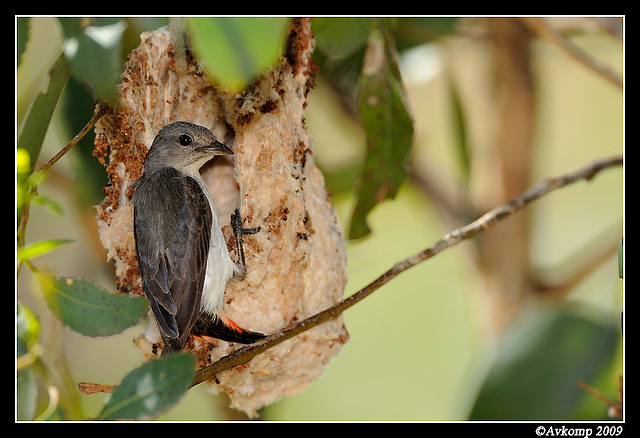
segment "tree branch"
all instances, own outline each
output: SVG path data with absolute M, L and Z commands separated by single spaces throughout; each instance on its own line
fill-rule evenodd
M 623 165 L 623 159 L 620 155 L 594 161 L 572 172 L 556 177 L 544 179 L 514 199 L 491 210 L 476 220 L 465 226 L 455 229 L 431 246 L 412 256 L 396 264 L 386 272 L 357 292 L 333 306 L 306 319 L 289 328 L 269 336 L 259 343 L 244 347 L 210 365 L 195 372 L 190 388 L 213 378 L 218 374 L 239 365 L 246 363 L 259 354 L 311 328 L 336 317 L 405 271 L 445 250 L 473 237 L 508 217 L 516 213 L 532 202 L 544 196 L 550 192 L 581 180 L 589 181 L 604 169 Z M 79 389 L 84 393 L 112 392 L 115 386 L 80 382 Z
M 491 210 L 476 220 L 467 225 L 454 230 L 447 234 L 433 245 L 410 257 L 396 264 L 390 269 L 354 294 L 333 306 L 304 320 L 289 328 L 269 336 L 260 343 L 244 347 L 208 366 L 195 372 L 191 387 L 210 379 L 218 374 L 235 366 L 246 363 L 254 357 L 280 343 L 335 317 L 365 298 L 403 272 L 411 268 L 445 250 L 473 237 L 519 211 L 530 203 L 542 197 L 552 191 L 581 180 L 590 180 L 603 170 L 610 167 L 623 165 L 623 156 L 617 156 L 596 160 L 572 172 L 556 177 L 544 179 L 514 199 Z
M 618 87 L 622 89 L 623 83 L 622 77 L 616 72 L 603 63 L 590 56 L 585 52 L 562 36 L 562 34 L 549 25 L 545 19 L 539 18 L 522 18 L 523 22 L 533 31 L 543 37 L 548 39 L 559 47 L 566 53 L 604 78 Z
M 45 172 L 69 151 L 92 129 L 98 119 L 103 115 L 107 108 L 107 105 L 100 102 L 98 102 L 97 107 L 92 117 L 79 132 L 75 135 L 73 139 L 46 163 L 40 168 L 38 172 Z

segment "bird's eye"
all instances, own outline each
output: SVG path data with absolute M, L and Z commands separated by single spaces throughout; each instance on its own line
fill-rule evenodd
M 179 138 L 179 143 L 183 146 L 187 146 L 191 144 L 193 140 L 191 136 L 187 134 L 182 134 Z

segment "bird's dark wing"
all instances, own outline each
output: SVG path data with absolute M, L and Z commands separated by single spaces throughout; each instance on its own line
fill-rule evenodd
M 206 196 L 196 181 L 172 168 L 166 167 L 149 176 L 144 176 L 137 182 L 134 197 L 134 229 L 139 266 L 145 292 L 151 303 L 152 309 L 160 327 L 167 352 L 182 349 L 199 314 L 200 301 L 205 275 L 210 238 L 212 217 Z

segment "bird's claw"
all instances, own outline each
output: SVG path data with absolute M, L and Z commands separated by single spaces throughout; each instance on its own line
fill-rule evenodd
M 243 246 L 243 240 L 242 236 L 246 234 L 254 234 L 260 231 L 260 227 L 248 228 L 242 228 L 242 218 L 239 210 L 237 207 L 234 213 L 231 214 L 231 223 L 236 240 L 238 253 L 240 261 L 237 265 L 241 270 L 241 272 L 236 274 L 236 278 L 243 279 L 246 277 L 246 271 L 247 271 Z

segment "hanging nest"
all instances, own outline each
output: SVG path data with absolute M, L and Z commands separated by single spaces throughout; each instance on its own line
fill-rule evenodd
M 312 140 L 305 128 L 304 115 L 307 94 L 313 86 L 315 66 L 310 58 L 314 42 L 309 18 L 292 20 L 285 55 L 277 67 L 257 79 L 241 94 L 232 94 L 217 88 L 202 72 L 188 50 L 179 50 L 170 25 L 141 35 L 141 45 L 128 56 L 120 86 L 120 107 L 107 112 L 96 125 L 95 154 L 106 166 L 111 183 L 105 188 L 105 198 L 98 208 L 97 221 L 101 240 L 114 264 L 118 291 L 144 296 L 137 265 L 133 229 L 132 185 L 141 175 L 147 152 L 157 132 L 168 123 L 181 120 L 203 125 L 234 150 L 235 156 L 218 156 L 200 171 L 210 189 L 232 258 L 238 260 L 229 218 L 235 208 L 240 208 L 244 227 L 260 227 L 260 233 L 245 236 L 245 253 L 248 272 L 244 281 L 230 281 L 226 289 L 224 313 L 244 328 L 268 334 L 275 333 L 331 306 L 342 299 L 347 277 L 344 238 L 321 172 L 314 163 Z M 227 392 L 233 407 L 255 417 L 258 409 L 284 396 L 300 393 L 323 373 L 331 358 L 337 354 L 349 336 L 342 319 L 338 317 L 311 329 L 268 350 L 247 363 L 221 373 L 207 383 L 213 392 Z M 237 350 L 242 345 L 216 340 L 192 338 L 184 348 L 195 353 L 201 368 Z M 145 333 L 134 341 L 146 359 L 158 358 L 162 343 L 152 314 Z

